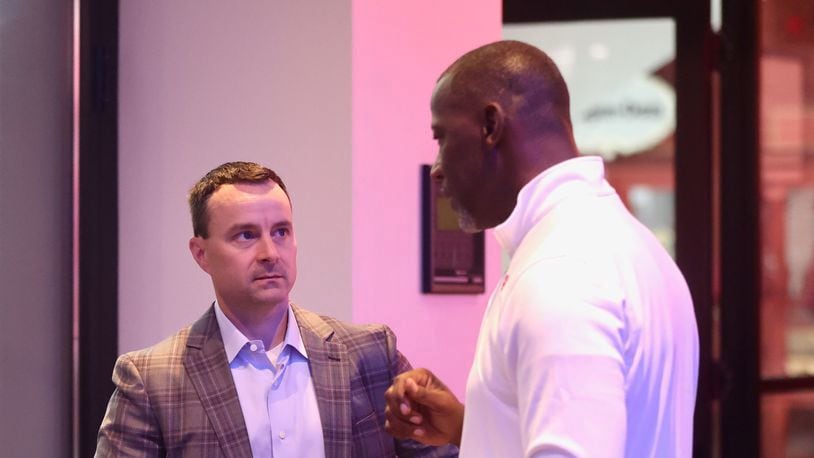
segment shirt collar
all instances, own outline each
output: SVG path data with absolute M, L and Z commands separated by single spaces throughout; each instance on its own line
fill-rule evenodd
M 518 194 L 517 203 L 507 220 L 495 227 L 494 234 L 502 248 L 512 256 L 519 246 L 526 234 L 552 209 L 564 199 L 582 195 L 594 195 L 598 193 L 615 192 L 604 179 L 604 166 L 601 156 L 582 156 L 564 161 L 543 171 L 525 185 Z
M 226 317 L 217 301 L 215 301 L 215 310 L 216 318 L 221 334 L 228 362 L 231 363 L 241 350 L 250 340 Z M 308 358 L 307 352 L 303 343 L 298 324 L 292 308 L 289 303 L 287 310 L 288 317 L 287 322 L 287 326 L 283 343 L 283 348 L 290 346 L 299 352 L 304 358 Z

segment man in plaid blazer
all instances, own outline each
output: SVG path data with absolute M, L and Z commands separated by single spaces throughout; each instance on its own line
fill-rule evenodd
M 116 388 L 99 431 L 96 457 L 140 456 L 243 457 L 276 455 L 283 456 L 370 457 L 404 456 L 455 456 L 455 448 L 436 449 L 408 440 L 394 440 L 384 429 L 384 393 L 396 375 L 411 368 L 396 348 L 395 336 L 389 328 L 379 325 L 353 325 L 310 312 L 290 303 L 287 297 L 296 277 L 296 249 L 289 197 L 281 179 L 271 170 L 253 163 L 236 162 L 224 164 L 208 173 L 191 191 L 190 202 L 195 235 L 190 241 L 190 249 L 199 266 L 211 276 L 217 300 L 198 321 L 153 347 L 120 356 L 112 373 Z M 268 418 L 300 416 L 319 416 L 319 422 L 307 418 L 288 431 L 306 440 L 298 450 L 285 449 L 286 431 L 271 431 Z M 285 354 L 293 354 L 300 341 L 306 368 L 306 384 L 299 377 L 274 365 Z M 276 410 L 273 402 L 254 402 L 291 383 L 295 392 L 285 392 L 285 400 L 297 399 L 294 405 Z M 271 361 L 265 370 L 246 371 L 245 356 Z M 227 355 L 233 336 L 240 336 L 244 345 L 236 355 Z M 266 387 L 254 384 L 263 377 L 274 382 Z M 314 437 L 323 441 L 314 448 Z

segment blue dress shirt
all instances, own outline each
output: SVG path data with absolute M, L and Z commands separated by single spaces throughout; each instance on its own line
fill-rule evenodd
M 318 406 L 308 364 L 308 358 L 293 311 L 289 305 L 287 325 L 284 341 L 273 349 L 266 350 L 261 340 L 250 340 L 242 334 L 226 316 L 216 301 L 215 312 L 250 440 L 253 457 L 325 457 L 322 427 Z

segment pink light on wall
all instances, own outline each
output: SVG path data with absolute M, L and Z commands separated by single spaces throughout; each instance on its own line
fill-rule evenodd
M 426 0 L 410 2 L 383 2 L 372 0 L 354 0 L 352 15 L 352 267 L 353 321 L 358 322 L 380 322 L 390 325 L 399 337 L 399 348 L 415 366 L 428 367 L 441 377 L 458 395 L 462 396 L 474 349 L 480 321 L 489 295 L 425 295 L 420 293 L 420 165 L 434 161 L 436 147 L 430 135 L 429 99 L 437 77 L 458 56 L 474 47 L 501 39 L 501 1 L 495 0 L 430 2 Z M 500 280 L 500 252 L 491 235 L 486 236 L 486 277 L 487 291 Z

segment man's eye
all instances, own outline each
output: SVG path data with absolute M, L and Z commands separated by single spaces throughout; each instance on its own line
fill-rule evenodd
M 281 227 L 283 228 L 279 228 L 275 229 L 272 233 L 272 236 L 280 238 L 288 236 L 290 234 L 290 230 L 289 228 Z
M 252 231 L 242 231 L 237 234 L 235 238 L 240 241 L 251 240 L 257 237 L 255 235 Z

